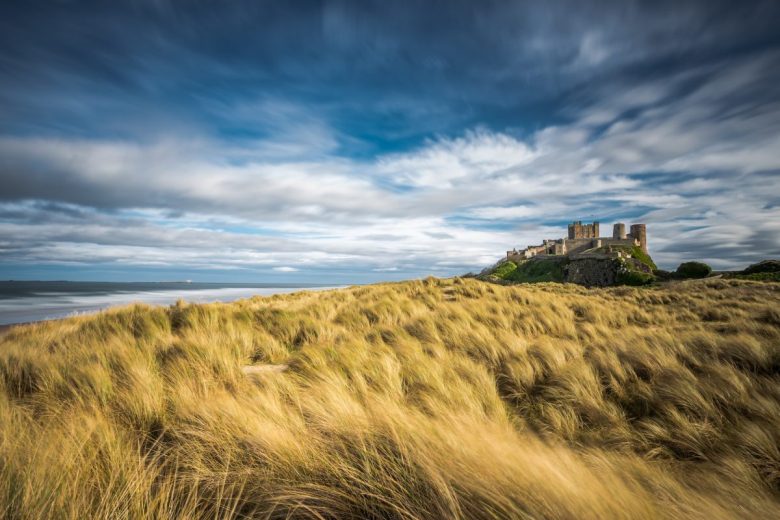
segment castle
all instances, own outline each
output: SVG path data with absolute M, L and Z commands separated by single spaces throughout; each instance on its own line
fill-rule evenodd
M 621 223 L 614 223 L 612 237 L 599 237 L 599 222 L 595 221 L 590 224 L 584 224 L 580 221 L 575 221 L 568 225 L 568 238 L 563 238 L 552 240 L 544 240 L 541 245 L 529 246 L 523 250 L 514 249 L 507 252 L 507 260 L 523 260 L 542 255 L 549 256 L 566 256 L 570 258 L 585 258 L 591 256 L 613 256 L 620 257 L 624 255 L 624 249 L 639 246 L 643 252 L 647 253 L 647 233 L 645 224 L 632 224 L 627 235 L 625 224 Z

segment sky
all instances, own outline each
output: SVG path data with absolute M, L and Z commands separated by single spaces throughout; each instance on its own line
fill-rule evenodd
M 143 280 L 352 283 L 460 274 L 489 266 L 511 249 L 565 236 L 567 222 L 598 220 L 609 233 L 613 222 L 646 223 L 650 253 L 659 265 L 670 270 L 683 261 L 702 259 L 717 269 L 737 269 L 780 252 L 780 2 L 492 1 L 180 1 L 148 0 L 99 2 L 7 0 L 0 3 L 0 279 Z

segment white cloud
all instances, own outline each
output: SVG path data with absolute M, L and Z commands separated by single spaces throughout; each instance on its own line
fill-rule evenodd
M 534 153 L 527 144 L 508 135 L 479 129 L 467 133 L 461 138 L 432 140 L 425 146 L 415 151 L 387 156 L 380 159 L 377 164 L 377 175 L 390 178 L 397 183 L 422 188 L 444 189 L 491 178 L 501 174 L 506 169 L 528 163 L 533 159 Z
M 332 154 L 330 130 L 317 127 L 302 143 L 319 143 L 313 156 L 299 157 L 300 149 L 279 144 L 237 146 L 210 139 L 163 139 L 147 144 L 81 139 L 68 140 L 0 137 L 3 199 L 10 202 L 0 204 L 0 247 L 5 259 L 21 263 L 66 262 L 119 262 L 143 265 L 183 265 L 240 269 L 270 265 L 277 272 L 296 272 L 289 264 L 322 267 L 354 266 L 374 272 L 474 269 L 509 248 L 564 235 L 563 221 L 594 215 L 602 220 L 631 218 L 648 223 L 652 253 L 666 266 L 697 256 L 722 267 L 741 265 L 760 257 L 780 254 L 780 234 L 772 222 L 780 222 L 780 184 L 776 172 L 780 170 L 780 103 L 755 104 L 744 96 L 733 97 L 735 89 L 750 90 L 777 56 L 768 56 L 740 67 L 700 71 L 709 78 L 683 96 L 672 94 L 695 73 L 599 100 L 569 124 L 546 127 L 525 139 L 481 128 L 456 137 L 431 139 L 412 151 L 382 155 L 373 160 L 346 159 Z M 293 108 L 266 106 L 240 107 L 241 117 L 286 117 Z M 23 198 L 62 201 L 59 209 L 20 203 Z M 608 125 L 603 133 L 593 133 L 600 124 Z
M 492 206 L 472 209 L 467 212 L 468 215 L 478 219 L 501 220 L 506 220 L 530 217 L 537 215 L 539 210 L 533 207 L 520 205 L 522 206 L 498 207 Z
M 272 268 L 274 271 L 283 272 L 296 272 L 300 270 L 298 269 L 293 267 L 287 266 L 281 266 L 277 267 Z

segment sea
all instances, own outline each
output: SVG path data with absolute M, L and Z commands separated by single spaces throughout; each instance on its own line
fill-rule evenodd
M 170 305 L 181 299 L 192 303 L 228 302 L 257 295 L 263 296 L 307 290 L 321 290 L 341 287 L 328 285 L 251 283 L 237 284 L 181 282 L 82 282 L 60 281 L 0 281 L 0 326 L 60 318 L 97 311 L 110 307 L 138 302 L 156 305 Z

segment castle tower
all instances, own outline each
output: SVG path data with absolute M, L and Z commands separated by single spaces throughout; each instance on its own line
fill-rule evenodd
M 599 238 L 599 222 L 595 221 L 591 224 L 584 224 L 580 221 L 575 221 L 568 225 L 568 239 L 595 238 Z
M 582 225 L 581 221 L 575 221 L 568 225 L 568 238 L 571 239 L 580 238 Z
M 639 244 L 642 250 L 646 253 L 648 252 L 647 244 L 646 225 L 644 224 L 632 224 L 630 228 L 630 234 L 632 238 L 639 241 Z
M 613 238 L 616 239 L 626 239 L 626 235 L 625 224 L 623 223 L 616 223 L 613 227 Z

